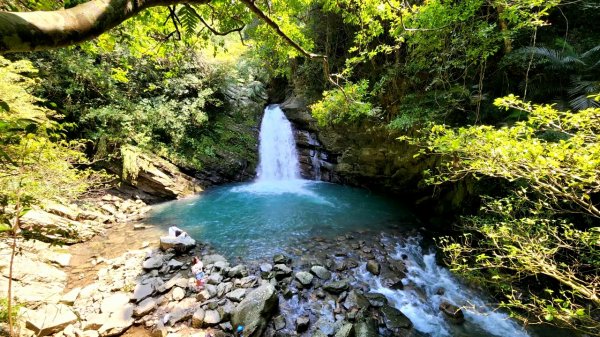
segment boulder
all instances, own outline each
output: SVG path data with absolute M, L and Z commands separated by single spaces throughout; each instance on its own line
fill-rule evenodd
M 131 299 L 133 300 L 137 303 L 152 295 L 154 291 L 154 287 L 150 284 L 137 284 L 134 289 L 133 294 L 132 292 Z
M 455 324 L 461 324 L 465 322 L 464 314 L 461 308 L 450 303 L 446 301 L 442 301 L 439 306 L 439 308 L 444 314 L 447 319 L 451 322 Z
M 367 309 L 370 305 L 369 301 L 363 294 L 359 293 L 355 290 L 351 290 L 348 294 L 345 300 L 343 305 L 346 310 L 349 310 L 353 308 L 364 309 L 362 308 Z
M 349 284 L 348 280 L 338 280 L 340 281 L 335 281 L 327 283 L 323 287 L 324 290 L 333 294 L 339 294 L 349 289 Z
M 385 305 L 381 308 L 381 312 L 383 315 L 384 322 L 387 328 L 393 331 L 397 335 L 399 329 L 408 329 L 412 327 L 412 322 L 399 310 L 393 307 Z
M 312 283 L 313 277 L 313 275 L 307 272 L 301 271 L 297 273 L 296 273 L 295 277 L 304 287 L 308 286 Z
M 218 262 L 223 262 L 228 264 L 227 261 L 227 259 L 221 255 L 215 254 L 211 255 L 207 255 L 202 257 L 202 259 L 201 259 L 204 265 L 207 266 L 211 264 L 215 264 Z
M 214 326 L 220 323 L 221 322 L 221 318 L 219 312 L 216 310 L 207 310 L 204 315 L 204 323 L 203 325 L 207 327 Z
M 305 316 L 301 316 L 296 319 L 296 332 L 301 333 L 307 330 L 309 326 L 310 321 L 309 317 Z
M 140 302 L 134 309 L 133 316 L 137 317 L 141 317 L 151 312 L 156 308 L 157 304 L 157 300 L 153 298 L 146 298 L 146 299 Z
M 185 296 L 185 291 L 184 289 L 179 287 L 175 287 L 173 290 L 172 294 L 172 298 L 174 301 L 178 301 L 182 300 Z
M 377 330 L 376 323 L 371 319 L 367 319 L 369 320 L 362 320 L 354 324 L 355 336 L 356 337 L 377 337 L 379 336 Z
M 311 272 L 319 278 L 323 280 L 327 280 L 331 278 L 331 272 L 324 267 L 322 266 L 316 265 L 312 267 L 311 268 Z
M 282 254 L 278 254 L 274 256 L 273 259 L 274 264 L 285 264 L 290 263 L 290 259 L 284 255 Z
M 241 302 L 246 293 L 246 289 L 239 288 L 230 292 L 226 295 L 227 299 L 228 299 L 234 302 Z
M 134 323 L 133 314 L 134 306 L 128 302 L 127 304 L 108 314 L 108 317 L 104 324 L 98 330 L 100 336 L 113 336 L 122 334 L 126 330 Z
M 278 296 L 273 285 L 266 283 L 248 293 L 245 299 L 240 302 L 233 312 L 231 323 L 235 326 L 244 325 L 244 337 L 256 337 L 261 336 L 266 327 L 268 321 L 278 304 Z
M 192 317 L 192 327 L 195 328 L 199 328 L 203 327 L 204 322 L 205 310 L 201 308 L 198 308 L 194 313 Z
M 275 330 L 278 331 L 284 329 L 286 325 L 286 321 L 284 316 L 280 315 L 273 319 L 273 325 Z
M 377 261 L 373 260 L 369 260 L 367 263 L 366 268 L 371 274 L 375 275 L 379 275 L 381 271 L 381 267 L 379 263 Z
M 189 236 L 184 234 L 179 236 L 164 236 L 160 237 L 160 249 L 165 251 L 171 248 L 178 252 L 186 252 L 193 248 L 196 244 L 196 241 Z
M 388 304 L 388 300 L 385 296 L 385 295 L 378 293 L 369 293 L 365 295 L 368 300 L 373 307 L 383 307 L 383 306 Z
M 142 264 L 142 267 L 147 270 L 155 269 L 159 268 L 163 266 L 163 261 L 162 256 L 152 256 L 144 261 Z
M 52 202 L 47 205 L 46 205 L 45 209 L 50 213 L 66 218 L 72 220 L 78 220 L 79 215 L 78 211 L 64 205 L 59 204 Z
M 352 336 L 354 332 L 353 325 L 349 323 L 344 323 L 341 328 L 335 333 L 334 337 L 348 337 Z
M 240 278 L 248 276 L 248 271 L 247 266 L 239 264 L 241 265 L 237 265 L 234 267 L 230 268 L 227 274 L 228 277 L 233 277 Z
M 71 309 L 71 308 L 63 304 L 51 304 L 42 307 L 36 310 L 25 310 L 23 317 L 26 323 L 26 327 L 34 332 L 38 336 L 46 336 L 61 331 L 69 325 L 75 323 L 78 319 Z

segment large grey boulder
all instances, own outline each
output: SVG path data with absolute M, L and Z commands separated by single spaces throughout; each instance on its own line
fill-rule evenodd
M 234 327 L 240 325 L 244 325 L 244 337 L 256 337 L 261 336 L 266 327 L 268 320 L 275 310 L 278 304 L 278 296 L 273 285 L 266 283 L 248 293 L 245 299 L 240 302 L 233 312 L 231 322 Z
M 61 331 L 69 325 L 75 323 L 78 319 L 71 309 L 71 308 L 63 304 L 49 304 L 37 310 L 26 310 L 23 316 L 25 320 L 27 328 L 35 332 L 36 336 L 46 336 Z
M 160 249 L 164 251 L 169 249 L 173 249 L 179 252 L 185 252 L 190 250 L 196 245 L 196 241 L 188 235 L 181 235 L 179 236 L 164 236 L 160 237 Z
M 398 329 L 408 329 L 412 327 L 412 322 L 399 310 L 390 306 L 386 305 L 380 308 L 384 318 L 384 322 L 387 328 L 393 331 L 397 334 L 399 333 Z

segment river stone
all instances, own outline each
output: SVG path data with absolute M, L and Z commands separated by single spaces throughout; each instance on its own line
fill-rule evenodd
M 371 319 L 370 319 L 366 321 L 364 320 L 357 322 L 354 326 L 355 333 L 355 337 L 378 337 L 377 328 L 375 322 Z
M 369 260 L 367 263 L 366 268 L 371 274 L 375 275 L 379 275 L 381 270 L 381 266 L 380 265 L 377 261 L 373 260 Z
M 146 299 L 139 303 L 134 309 L 133 315 L 136 317 L 141 317 L 149 313 L 155 309 L 157 305 L 157 300 L 153 298 L 146 298 Z
M 179 287 L 175 287 L 173 290 L 172 294 L 172 298 L 174 301 L 178 301 L 182 300 L 185 296 L 185 291 L 184 289 Z
M 274 256 L 273 259 L 274 264 L 286 264 L 290 262 L 290 259 L 284 255 L 282 254 L 278 254 Z
M 163 263 L 162 256 L 152 256 L 143 262 L 142 267 L 147 270 L 154 269 L 158 268 L 163 266 Z
M 223 283 L 219 283 L 216 287 L 217 287 L 217 295 L 218 297 L 222 297 L 227 293 L 231 291 L 233 287 L 233 283 L 231 282 L 227 282 Z
M 223 277 L 221 274 L 213 273 L 206 279 L 206 282 L 207 284 L 218 285 L 222 282 L 223 278 Z
M 261 273 L 266 273 L 270 272 L 273 268 L 274 267 L 270 264 L 268 263 L 264 263 L 260 265 L 260 269 Z
M 171 236 L 166 236 L 160 237 L 160 249 L 164 251 L 172 248 L 177 252 L 183 253 L 188 251 L 196 245 L 196 241 L 187 235 L 181 235 L 177 237 Z
M 301 271 L 297 273 L 296 272 L 295 276 L 298 281 L 304 286 L 308 286 L 311 284 L 313 279 L 313 275 L 309 273 L 304 271 Z
M 273 320 L 274 325 L 274 329 L 277 331 L 284 329 L 286 325 L 286 321 L 284 316 L 280 315 L 278 316 L 276 316 Z
M 216 310 L 209 310 L 205 312 L 204 319 L 204 326 L 210 327 L 218 324 L 221 322 L 221 318 L 219 312 Z
M 228 277 L 233 277 L 240 278 L 248 276 L 248 270 L 246 266 L 241 264 L 239 264 L 229 269 L 228 273 L 227 274 Z
M 335 333 L 334 337 L 348 337 L 352 336 L 354 332 L 353 325 L 349 323 L 344 323 L 341 328 Z
M 335 328 L 335 323 L 329 318 L 325 316 L 321 316 L 315 323 L 316 328 L 317 327 L 318 331 L 322 332 L 325 336 L 330 336 L 334 334 Z
M 305 316 L 301 316 L 296 319 L 296 332 L 301 333 L 307 330 L 309 326 L 310 321 L 309 317 Z
M 174 325 L 180 322 L 185 321 L 191 318 L 193 313 L 189 310 L 185 309 L 180 309 L 171 313 L 168 320 L 169 325 L 173 326 Z
M 461 308 L 450 303 L 446 301 L 442 301 L 439 306 L 439 309 L 443 312 L 450 322 L 454 323 L 455 324 L 461 324 L 465 322 L 464 314 Z
M 366 309 L 370 306 L 370 302 L 369 301 L 363 294 L 359 293 L 355 290 L 351 290 L 348 294 L 345 300 L 343 305 L 345 309 L 350 310 L 351 308 Z
M 365 295 L 368 300 L 373 307 L 381 307 L 388 304 L 388 300 L 385 296 L 385 295 L 378 293 L 369 293 Z
M 232 318 L 231 322 L 233 326 L 244 325 L 244 337 L 256 337 L 261 336 L 273 311 L 277 308 L 278 303 L 278 299 L 275 287 L 268 283 L 262 285 L 248 293 L 245 299 L 240 302 L 232 314 Z
M 192 317 L 192 327 L 195 328 L 199 328 L 203 327 L 205 314 L 205 310 L 201 308 L 198 308 L 194 313 Z
M 227 261 L 227 259 L 221 255 L 217 254 L 212 254 L 214 255 L 207 255 L 202 257 L 202 259 L 201 259 L 204 265 L 207 266 L 211 264 L 215 264 L 218 262 L 223 262 L 228 264 Z
M 293 270 L 284 264 L 276 264 L 273 269 L 276 273 L 277 274 L 286 275 L 284 276 L 291 275 L 292 271 Z
M 335 294 L 339 294 L 349 289 L 349 284 L 348 280 L 338 280 L 340 281 L 335 281 L 328 283 L 323 286 L 323 289 L 328 292 Z
M 149 296 L 154 292 L 154 288 L 152 284 L 137 284 L 134 289 L 133 294 L 132 292 L 131 299 L 132 299 L 137 303 L 143 300 Z
M 235 309 L 235 306 L 230 301 L 226 301 L 226 303 L 222 305 L 220 305 L 217 309 L 219 312 L 222 321 L 227 321 L 231 319 L 231 315 Z
M 381 309 L 384 318 L 384 322 L 387 328 L 397 333 L 399 329 L 408 329 L 412 327 L 412 322 L 399 310 L 391 306 L 385 305 Z
M 246 290 L 246 289 L 239 288 L 229 292 L 225 297 L 234 302 L 238 302 L 242 301 L 243 297 L 245 296 Z
M 327 280 L 331 278 L 331 272 L 327 270 L 328 269 L 322 266 L 316 265 L 312 267 L 311 268 L 311 272 L 319 278 L 323 280 Z
M 168 265 L 170 269 L 176 269 L 181 268 L 184 264 L 184 263 L 179 261 L 175 259 L 171 259 L 167 264 Z
M 26 310 L 23 316 L 26 323 L 26 327 L 36 333 L 36 336 L 46 336 L 60 331 L 69 325 L 77 322 L 78 318 L 69 307 L 63 304 L 50 304 L 36 310 Z

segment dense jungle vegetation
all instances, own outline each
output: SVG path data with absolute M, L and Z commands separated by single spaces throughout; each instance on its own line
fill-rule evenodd
M 442 189 L 461 180 L 473 186 L 486 185 L 487 195 L 477 195 L 481 209 L 458 215 L 453 234 L 437 240 L 449 268 L 472 284 L 489 290 L 502 308 L 529 324 L 545 322 L 570 327 L 591 335 L 600 335 L 600 193 L 600 32 L 595 28 L 600 18 L 600 5 L 594 0 L 565 1 L 557 0 L 359 0 L 227 1 L 215 0 L 181 3 L 147 9 L 95 39 L 64 48 L 34 52 L 10 53 L 11 40 L 1 35 L 0 78 L 0 200 L 3 231 L 14 232 L 19 224 L 11 220 L 34 204 L 53 198 L 76 198 L 113 180 L 103 169 L 126 177 L 136 170 L 127 161 L 136 151 L 156 153 L 192 173 L 204 170 L 239 171 L 256 165 L 255 128 L 270 83 L 286 83 L 277 90 L 305 97 L 321 129 L 358 126 L 392 134 L 417 148 L 419 157 L 437 156 L 437 165 L 424 173 L 423 183 Z M 0 5 L 4 11 L 27 11 L 69 8 L 86 1 L 9 0 Z M 122 163 L 122 171 L 110 169 L 114 162 Z

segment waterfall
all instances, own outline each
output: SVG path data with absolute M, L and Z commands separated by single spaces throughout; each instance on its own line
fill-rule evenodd
M 257 170 L 258 182 L 281 181 L 295 180 L 300 179 L 298 156 L 291 125 L 278 105 L 269 105 L 266 109 L 261 125 L 259 143 L 259 152 L 260 162 Z

